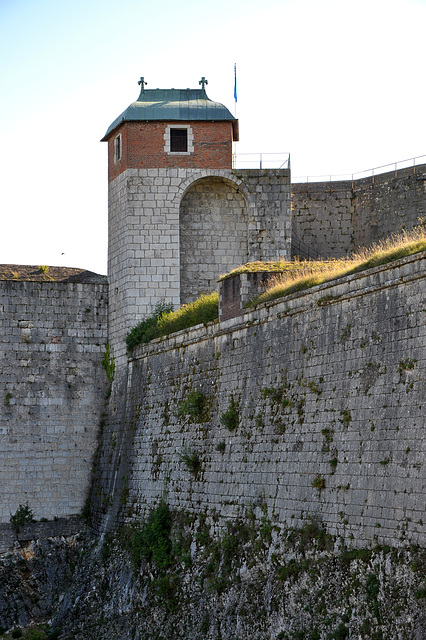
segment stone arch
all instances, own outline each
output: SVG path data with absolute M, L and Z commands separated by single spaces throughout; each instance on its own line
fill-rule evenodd
M 248 261 L 248 221 L 246 197 L 240 187 L 242 183 L 230 171 L 231 177 L 224 172 L 210 173 L 195 178 L 182 185 L 179 216 L 180 244 L 180 297 L 181 305 L 190 302 L 203 293 L 216 289 L 218 276 Z
M 235 185 L 239 189 L 243 192 L 245 198 L 248 199 L 249 195 L 242 179 L 237 176 L 234 171 L 225 169 L 212 170 L 202 169 L 203 170 L 197 169 L 191 173 L 191 175 L 181 182 L 178 188 L 179 194 L 178 193 L 180 199 L 184 196 L 187 190 L 190 189 L 193 184 L 206 177 L 216 177 Z

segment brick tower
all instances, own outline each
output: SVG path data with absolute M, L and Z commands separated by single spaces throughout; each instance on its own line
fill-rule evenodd
M 144 78 L 139 81 L 141 89 L 139 97 L 111 124 L 102 140 L 108 143 L 109 210 L 109 240 L 108 263 L 109 289 L 109 341 L 117 362 L 125 362 L 125 337 L 130 328 L 152 311 L 155 304 L 162 300 L 178 305 L 192 301 L 200 294 L 215 289 L 219 275 L 251 259 L 274 259 L 289 255 L 290 188 L 288 170 L 276 172 L 265 180 L 259 182 L 259 171 L 236 172 L 232 168 L 232 142 L 238 139 L 238 122 L 226 107 L 209 99 L 205 90 L 206 79 L 202 77 L 199 89 L 146 89 Z M 277 212 L 282 221 L 277 224 L 275 219 Z M 258 194 L 261 182 L 262 199 Z

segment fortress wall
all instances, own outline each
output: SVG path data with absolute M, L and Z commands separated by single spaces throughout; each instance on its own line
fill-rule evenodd
M 296 527 L 304 516 L 318 516 L 331 533 L 341 535 L 352 544 L 365 545 L 376 542 L 399 545 L 403 540 L 425 545 L 425 427 L 426 331 L 424 306 L 426 254 L 420 254 L 394 263 L 270 303 L 240 318 L 179 333 L 138 348 L 121 389 L 110 400 L 111 423 L 105 431 L 98 468 L 105 482 L 93 492 L 103 497 L 98 504 L 98 519 L 105 512 L 103 523 L 113 522 L 105 504 L 120 504 L 126 517 L 143 513 L 164 494 L 172 506 L 198 512 L 206 510 L 219 525 L 252 505 L 260 518 L 265 508 L 274 521 Z
M 180 214 L 180 303 L 185 304 L 191 302 L 202 294 L 217 289 L 217 281 L 220 275 L 248 261 L 247 225 L 247 210 L 244 198 L 234 184 L 227 183 L 218 178 L 204 178 L 187 191 L 181 203 Z
M 426 165 L 421 165 L 358 180 L 310 183 L 297 183 L 292 185 L 293 219 L 293 232 L 295 236 L 293 244 L 293 253 L 297 253 L 297 239 L 314 251 L 312 257 L 316 257 L 317 253 L 325 257 L 338 257 L 348 254 L 358 247 L 365 246 L 399 232 L 403 229 L 410 229 L 426 217 Z
M 275 260 L 291 257 L 290 170 L 273 170 L 183 169 L 152 168 L 148 169 L 128 169 L 109 184 L 109 342 L 119 366 L 126 364 L 125 337 L 129 330 L 153 311 L 156 303 L 165 300 L 177 307 L 194 299 L 199 293 L 216 288 L 217 277 L 231 268 L 250 260 Z
M 55 282 L 0 281 L 0 455 L 2 462 L 0 469 L 0 523 L 7 523 L 20 504 L 28 504 L 36 519 L 62 517 L 80 513 L 85 502 L 91 473 L 92 457 L 95 449 L 101 414 L 104 404 L 107 381 L 101 362 L 106 343 L 107 309 L 107 285 Z

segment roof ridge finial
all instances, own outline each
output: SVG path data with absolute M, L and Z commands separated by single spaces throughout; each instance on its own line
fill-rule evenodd
M 208 83 L 208 80 L 203 76 L 199 82 L 202 86 L 202 90 L 205 90 L 205 85 L 209 84 Z
M 141 93 L 145 92 L 144 91 L 144 85 L 147 85 L 147 82 L 144 81 L 144 77 L 140 77 L 140 79 L 137 84 L 141 86 Z

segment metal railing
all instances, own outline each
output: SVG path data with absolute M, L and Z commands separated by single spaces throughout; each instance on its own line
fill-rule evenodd
M 314 260 L 323 258 L 319 251 L 313 247 L 305 243 L 295 234 L 294 230 L 292 230 L 291 241 L 291 249 L 292 259 L 297 255 L 300 259 L 307 260 Z
M 323 182 L 348 181 L 352 181 L 377 175 L 383 173 L 394 171 L 396 176 L 399 170 L 411 167 L 415 168 L 418 165 L 426 163 L 426 155 L 420 156 L 392 163 L 376 167 L 362 171 L 350 174 L 327 175 L 309 176 L 302 176 L 292 177 L 292 182 L 295 183 Z
M 278 152 L 276 153 L 253 153 L 233 154 L 233 169 L 290 169 L 290 154 L 287 152 Z

